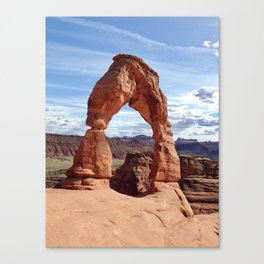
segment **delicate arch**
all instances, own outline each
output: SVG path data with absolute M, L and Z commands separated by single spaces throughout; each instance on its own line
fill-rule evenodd
M 135 56 L 123 54 L 119 54 L 113 58 L 114 61 L 107 72 L 104 75 L 96 84 L 88 100 L 88 108 L 86 124 L 91 127 L 86 133 L 86 135 L 74 159 L 74 163 L 71 169 L 66 172 L 69 177 L 83 177 L 106 178 L 111 177 L 111 152 L 104 135 L 104 131 L 114 115 L 119 112 L 122 107 L 128 103 L 130 107 L 138 111 L 145 121 L 151 125 L 153 132 L 153 139 L 155 140 L 154 157 L 151 174 L 152 180 L 159 181 L 178 181 L 180 178 L 180 167 L 179 158 L 176 152 L 170 122 L 168 122 L 167 101 L 159 86 L 159 75 L 141 59 Z

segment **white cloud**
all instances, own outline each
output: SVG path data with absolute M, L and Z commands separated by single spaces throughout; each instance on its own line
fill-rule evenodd
M 212 44 L 212 47 L 215 48 L 219 48 L 219 42 L 216 42 Z
M 211 140 L 218 140 L 218 87 L 208 87 L 204 86 L 196 90 L 189 92 L 183 96 L 175 97 L 168 97 L 168 106 L 169 120 L 172 124 L 172 130 L 174 135 L 174 139 L 177 139 L 177 137 L 181 137 L 190 138 L 195 136 L 199 140 L 208 140 L 208 138 Z
M 85 126 L 84 122 L 85 121 L 80 118 L 58 117 L 47 117 L 46 120 L 46 131 L 47 133 L 58 134 L 77 135 L 84 135 L 85 132 L 87 128 Z
M 206 40 L 203 42 L 203 46 L 208 47 L 206 48 L 210 48 L 212 46 L 211 41 Z
M 184 108 L 190 109 L 197 112 L 203 112 L 205 111 L 210 114 L 218 112 L 218 87 L 212 86 L 203 86 L 198 89 L 189 92 L 183 95 L 184 96 L 168 97 L 168 100 L 169 108 L 175 106 L 180 106 Z
M 189 94 L 185 96 L 186 100 L 183 99 L 184 97 L 174 98 L 169 98 L 169 107 L 168 105 L 169 120 L 172 124 L 172 129 L 175 141 L 179 137 L 184 137 L 186 138 L 195 137 L 200 140 L 217 140 L 218 134 L 218 117 L 213 117 L 213 114 L 217 113 L 212 104 L 204 103 L 199 99 L 195 102 L 190 100 L 190 96 Z M 76 99 L 73 98 L 66 104 L 67 99 L 63 100 L 49 100 L 49 103 L 46 108 L 46 130 L 48 133 L 67 134 L 83 135 L 88 128 L 85 124 L 87 105 L 76 105 Z M 126 106 L 113 117 L 105 131 L 107 136 L 111 137 L 118 136 L 134 136 L 139 134 L 143 134 L 151 136 L 153 132 L 149 124 L 145 122 L 138 112 Z M 195 98 L 192 92 L 191 95 Z
M 218 104 L 218 88 L 216 87 L 209 87 L 203 86 L 205 87 L 202 87 L 197 90 L 192 92 L 193 97 L 194 96 L 204 103 L 211 104 Z
M 180 97 L 168 97 L 169 106 L 168 107 L 169 120 L 172 124 L 172 129 L 175 141 L 179 137 L 191 138 L 195 136 L 199 140 L 218 140 L 218 102 L 216 99 L 215 93 L 217 93 L 218 89 L 217 87 L 201 87 L 201 88 L 186 94 Z M 109 124 L 106 134 L 111 137 L 114 136 L 134 136 L 139 134 L 143 134 L 151 136 L 153 132 L 151 128 L 139 115 L 136 111 L 123 111 L 121 110 L 112 120 Z M 195 94 L 199 94 L 198 98 Z
M 46 115 L 46 133 L 83 135 L 88 128 L 85 123 L 86 118 L 87 104 L 78 104 L 79 97 L 63 98 L 47 98 Z M 110 137 L 126 135 L 129 136 L 134 136 L 139 134 L 152 135 L 152 131 L 150 126 L 145 122 L 138 112 L 132 109 L 125 105 L 117 114 L 113 116 L 106 130 L 106 135 Z
M 85 124 L 85 111 L 84 111 L 83 116 L 83 118 L 78 109 L 79 108 L 66 106 L 65 105 L 53 104 L 47 103 L 46 110 L 46 132 L 49 133 L 59 134 L 78 135 L 83 135 L 86 129 Z
M 203 43 L 203 46 L 207 48 L 208 48 L 208 49 L 213 51 L 215 55 L 216 56 L 218 57 L 219 56 L 219 52 L 218 47 L 219 49 L 219 43 L 218 41 L 214 43 L 212 43 L 212 41 L 205 40 Z
M 219 57 L 219 50 L 216 49 L 214 52 L 215 56 L 218 57 Z

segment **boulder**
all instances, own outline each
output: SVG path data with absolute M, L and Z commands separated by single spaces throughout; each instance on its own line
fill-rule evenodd
M 136 196 L 140 194 L 146 194 L 150 190 L 151 184 L 150 175 L 152 163 L 153 161 L 150 153 L 144 153 L 142 154 L 137 152 L 135 153 L 129 153 L 127 154 L 123 165 L 116 171 L 115 175 L 111 178 L 110 183 L 111 188 L 121 193 L 133 196 Z

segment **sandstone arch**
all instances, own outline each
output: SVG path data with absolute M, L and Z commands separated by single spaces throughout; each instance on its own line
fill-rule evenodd
M 107 72 L 104 75 L 96 84 L 88 100 L 88 108 L 86 124 L 92 128 L 87 131 L 85 137 L 78 150 L 74 158 L 73 166 L 65 173 L 70 178 L 93 178 L 106 179 L 111 177 L 112 154 L 104 133 L 104 131 L 114 115 L 126 104 L 138 111 L 145 121 L 151 125 L 155 142 L 153 163 L 151 171 L 151 179 L 154 181 L 175 182 L 180 180 L 180 163 L 179 158 L 176 152 L 170 122 L 168 121 L 167 100 L 159 86 L 159 75 L 152 69 L 141 59 L 135 56 L 123 54 L 119 54 L 113 58 L 114 61 Z

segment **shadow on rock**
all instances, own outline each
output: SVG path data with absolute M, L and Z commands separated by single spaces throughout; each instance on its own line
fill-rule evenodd
M 127 153 L 124 164 L 117 170 L 115 174 L 110 180 L 110 188 L 111 188 L 120 193 L 136 197 L 141 197 L 150 193 L 151 183 L 150 177 L 151 167 L 153 159 L 153 153 L 149 152 L 141 153 L 135 152 L 133 153 Z

